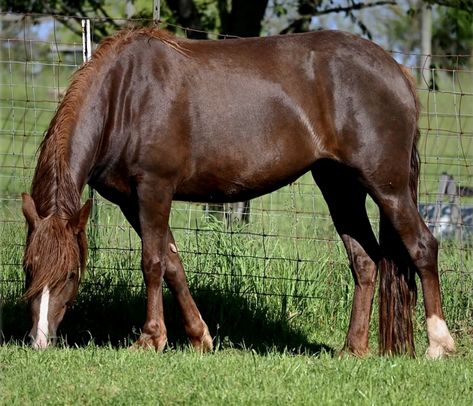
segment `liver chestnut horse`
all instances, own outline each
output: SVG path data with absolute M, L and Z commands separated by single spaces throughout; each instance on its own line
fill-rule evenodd
M 375 282 L 380 269 L 380 353 L 414 353 L 411 313 L 416 299 L 415 275 L 419 275 L 423 291 L 429 344 L 427 354 L 435 359 L 454 350 L 454 343 L 446 325 L 442 309 L 437 264 L 437 242 L 423 222 L 416 207 L 418 172 L 417 137 L 418 104 L 413 81 L 408 72 L 377 45 L 347 33 L 327 31 L 296 35 L 221 41 L 197 41 L 178 39 L 159 29 L 124 30 L 101 43 L 91 60 L 78 70 L 48 129 L 40 149 L 31 195 L 23 194 L 23 212 L 29 225 L 24 263 L 27 298 L 31 301 L 33 346 L 37 348 L 47 347 L 75 294 L 85 269 L 87 244 L 84 232 L 91 204 L 80 205 L 80 196 L 87 183 L 105 198 L 118 205 L 142 241 L 142 267 L 147 293 L 146 321 L 136 345 L 162 350 L 168 340 L 163 316 L 162 283 L 166 281 L 182 313 L 186 333 L 195 349 L 211 350 L 213 341 L 190 293 L 168 221 L 173 199 L 200 202 L 232 202 L 250 199 L 275 190 L 311 171 L 329 206 L 331 215 L 348 253 L 355 286 L 350 324 L 345 345 L 346 351 L 362 356 L 368 352 L 368 332 Z M 379 242 L 374 236 L 365 210 L 365 199 L 369 194 L 379 207 L 381 213 Z

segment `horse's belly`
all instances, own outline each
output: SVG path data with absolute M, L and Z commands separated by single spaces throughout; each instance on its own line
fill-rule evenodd
M 213 173 L 199 174 L 183 182 L 177 189 L 175 195 L 175 200 L 202 202 L 219 202 L 221 203 L 248 200 L 274 191 L 294 181 L 310 169 L 310 165 L 299 166 L 294 164 L 287 168 L 274 167 L 265 171 L 255 171 L 251 173 L 225 173 L 225 171 L 216 171 Z

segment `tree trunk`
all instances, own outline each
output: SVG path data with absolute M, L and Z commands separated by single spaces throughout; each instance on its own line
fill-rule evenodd
M 226 8 L 226 0 L 221 0 L 219 6 L 222 25 L 222 34 L 233 35 L 243 37 L 256 37 L 260 35 L 262 23 L 267 6 L 269 0 L 233 0 L 230 13 Z

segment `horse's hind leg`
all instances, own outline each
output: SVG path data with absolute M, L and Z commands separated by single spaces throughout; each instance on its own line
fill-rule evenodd
M 376 199 L 384 215 L 398 234 L 408 253 L 416 269 L 421 281 L 423 293 L 429 343 L 427 356 L 431 358 L 438 358 L 455 350 L 455 345 L 445 322 L 441 302 L 440 285 L 437 264 L 438 243 L 423 221 L 408 191 L 398 195 L 392 193 L 384 195 L 379 193 Z
M 377 264 L 379 257 L 379 247 L 368 219 L 365 206 L 366 193 L 353 174 L 347 169 L 335 163 L 326 161 L 318 163 L 312 172 L 315 180 L 320 188 L 327 203 L 336 228 L 346 248 L 355 285 L 350 324 L 345 345 L 346 351 L 362 356 L 369 352 L 368 341 L 369 325 L 377 271 Z
M 193 346 L 200 351 L 207 351 L 212 350 L 213 346 L 212 339 L 210 335 L 206 324 L 203 320 L 199 311 L 193 299 L 189 290 L 184 270 L 180 259 L 178 253 L 175 241 L 169 229 L 168 247 L 166 254 L 166 271 L 164 275 L 164 279 L 174 296 L 179 306 L 183 319 L 186 332 Z

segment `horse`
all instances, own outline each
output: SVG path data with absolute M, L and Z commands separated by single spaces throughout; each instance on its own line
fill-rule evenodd
M 24 262 L 26 293 L 31 309 L 33 347 L 41 349 L 53 343 L 59 323 L 76 294 L 85 269 L 87 246 L 85 231 L 91 202 L 81 205 L 80 197 L 86 183 L 119 208 L 141 239 L 142 257 L 141 266 L 146 288 L 146 321 L 135 346 L 162 351 L 168 341 L 163 315 L 162 285 L 165 281 L 176 300 L 191 344 L 200 352 L 213 349 L 212 337 L 190 293 L 179 252 L 168 223 L 172 200 L 208 203 L 241 202 L 269 193 L 310 172 L 329 206 L 331 217 L 346 249 L 354 282 L 354 296 L 344 351 L 363 357 L 369 352 L 368 333 L 376 281 L 380 273 L 379 353 L 415 355 L 412 315 L 416 300 L 416 274 L 420 279 L 423 291 L 428 340 L 427 357 L 439 358 L 456 350 L 442 310 L 437 260 L 438 243 L 420 217 L 416 204 L 420 161 L 417 153 L 419 105 L 412 75 L 378 45 L 348 33 L 327 30 L 310 33 L 224 41 L 182 40 L 159 28 L 124 29 L 101 43 L 88 63 L 78 69 L 47 130 L 40 148 L 30 194 L 22 193 L 22 209 L 28 225 Z M 379 240 L 374 236 L 364 203 L 368 194 L 380 208 Z

